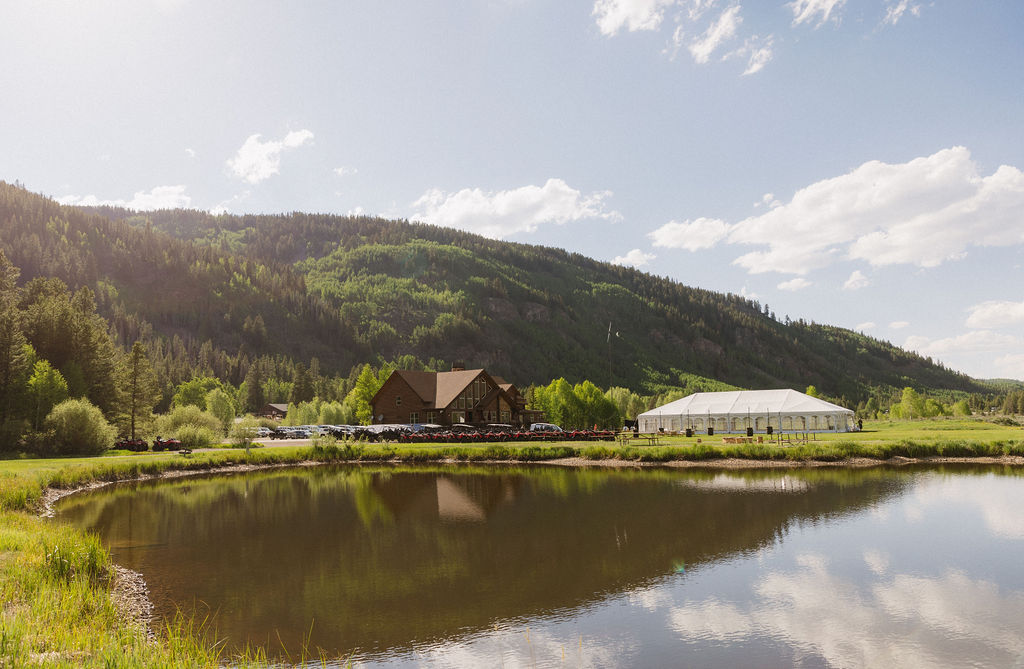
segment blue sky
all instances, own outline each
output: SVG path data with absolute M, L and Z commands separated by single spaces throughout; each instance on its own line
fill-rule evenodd
M 115 203 L 138 209 L 186 207 L 234 213 L 355 212 L 427 221 L 508 240 L 555 246 L 713 290 L 751 296 L 778 315 L 848 327 L 922 353 L 973 376 L 1024 378 L 1024 33 L 1024 2 L 1004 1 L 808 0 L 757 2 L 726 0 L 469 0 L 462 2 L 201 2 L 197 0 L 37 0 L 0 9 L 0 177 L 71 204 Z

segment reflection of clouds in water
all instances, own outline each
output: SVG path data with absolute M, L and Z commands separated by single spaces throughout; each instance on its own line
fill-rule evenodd
M 634 645 L 622 641 L 570 633 L 563 635 L 550 628 L 535 629 L 525 626 L 495 629 L 456 643 L 447 640 L 431 647 L 418 650 L 405 656 L 388 658 L 386 665 L 464 668 L 462 667 L 503 667 L 511 669 L 519 667 L 607 667 L 619 665 L 636 650 Z M 353 666 L 362 667 L 375 665 L 357 662 Z
M 878 550 L 873 549 L 864 551 L 864 560 L 874 574 L 880 576 L 889 570 L 889 556 Z
M 804 555 L 797 559 L 798 568 L 790 572 L 771 572 L 755 585 L 756 600 L 747 605 L 733 605 L 712 597 L 697 603 L 668 607 L 669 625 L 688 641 L 705 640 L 719 642 L 746 636 L 759 636 L 784 641 L 806 652 L 817 653 L 831 665 L 846 667 L 889 666 L 946 667 L 951 660 L 944 650 L 954 648 L 957 658 L 969 657 L 981 666 L 1006 666 L 1024 654 L 1024 594 L 1017 592 L 1004 594 L 991 582 L 971 579 L 960 572 L 949 572 L 937 578 L 897 575 L 864 588 L 829 573 L 826 560 L 817 555 Z M 865 555 L 865 560 L 880 569 L 889 568 L 884 554 Z
M 958 476 L 937 480 L 931 484 L 918 486 L 908 501 L 905 510 L 908 521 L 919 521 L 924 517 L 927 507 L 938 506 L 975 507 L 983 518 L 987 529 L 993 534 L 1001 538 L 1015 540 L 1024 540 L 1024 514 L 1019 513 L 1024 506 L 1024 490 L 1020 478 L 988 475 L 984 485 L 980 485 L 970 477 Z
M 1024 655 L 1024 634 L 1021 626 L 1024 621 L 1024 593 L 1017 592 L 1003 596 L 994 583 L 971 579 L 960 571 L 949 571 L 939 578 L 926 578 L 899 574 L 891 582 L 877 585 L 873 589 L 877 602 L 894 618 L 908 620 L 918 619 L 920 623 L 945 635 L 975 640 L 1020 656 Z
M 689 637 L 696 636 L 703 639 L 711 639 L 717 641 L 727 641 L 751 633 L 753 621 L 735 606 L 712 599 L 706 601 L 695 607 L 673 608 L 670 612 L 670 626 L 684 636 Z

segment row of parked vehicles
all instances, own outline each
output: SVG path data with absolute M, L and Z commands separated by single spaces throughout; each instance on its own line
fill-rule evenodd
M 149 450 L 150 446 L 149 442 L 142 439 L 131 439 L 125 438 L 115 442 L 114 448 L 136 452 L 144 452 Z M 179 450 L 183 447 L 180 441 L 174 438 L 164 439 L 159 436 L 152 441 L 152 450 L 156 452 L 171 450 Z
M 306 439 L 320 435 L 330 435 L 340 439 L 353 439 L 365 441 L 396 441 L 402 443 L 451 443 L 517 441 L 610 440 L 614 440 L 615 432 L 594 430 L 566 431 L 552 423 L 534 423 L 528 427 L 505 424 L 472 425 L 458 424 L 445 426 L 432 424 L 380 424 L 365 426 L 341 425 L 331 425 L 280 427 L 272 431 L 268 429 L 257 438 L 286 439 Z
M 580 430 L 566 431 L 552 423 L 533 423 L 529 428 L 504 424 L 490 424 L 481 426 L 458 424 L 447 426 L 428 424 L 395 424 L 360 426 L 346 425 L 327 425 L 281 426 L 276 428 L 260 427 L 255 429 L 254 437 L 258 439 L 308 439 L 318 436 L 332 436 L 337 439 L 350 439 L 375 442 L 384 441 L 404 443 L 461 443 L 517 441 L 534 441 L 614 440 L 616 432 L 608 430 Z M 144 439 L 122 439 L 115 443 L 115 448 L 138 452 L 148 451 L 151 445 Z M 152 451 L 182 450 L 181 442 L 176 439 L 164 439 L 158 436 L 152 442 Z

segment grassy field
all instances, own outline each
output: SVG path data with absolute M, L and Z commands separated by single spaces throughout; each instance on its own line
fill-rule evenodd
M 664 436 L 657 445 L 565 442 L 521 445 L 510 443 L 458 445 L 403 445 L 321 442 L 313 447 L 284 446 L 244 450 L 224 449 L 185 456 L 174 453 L 117 454 L 88 458 L 0 460 L 0 660 L 0 668 L 26 666 L 85 667 L 207 667 L 230 661 L 234 666 L 267 666 L 259 651 L 242 658 L 222 658 L 217 644 L 190 620 L 177 621 L 160 630 L 155 644 L 120 616 L 111 596 L 111 571 L 106 550 L 92 537 L 37 515 L 36 510 L 47 488 L 74 488 L 94 482 L 124 480 L 176 470 L 201 471 L 241 464 L 260 466 L 295 463 L 304 460 L 401 462 L 515 460 L 528 462 L 570 457 L 598 460 L 610 459 L 656 463 L 682 459 L 709 463 L 726 458 L 775 461 L 840 463 L 848 458 L 937 457 L 1024 456 L 1024 429 L 974 420 L 868 422 L 863 432 L 813 435 L 806 441 L 788 445 L 776 443 L 723 444 L 721 436 Z

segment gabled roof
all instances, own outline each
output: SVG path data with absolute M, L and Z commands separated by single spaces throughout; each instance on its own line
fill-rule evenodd
M 853 413 L 848 409 L 791 389 L 739 391 L 696 393 L 645 412 L 640 416 L 677 415 L 739 415 L 743 414 L 762 415 L 767 413 L 778 414 Z
M 437 372 L 435 407 L 440 408 L 448 406 L 475 379 L 485 371 L 482 369 Z
M 436 379 L 437 373 L 433 372 L 404 370 L 396 370 L 392 372 L 402 378 L 423 401 L 429 404 L 433 404 L 436 394 Z
M 490 380 L 494 386 L 507 393 L 507 388 L 499 384 L 482 369 L 435 372 L 400 370 L 396 370 L 392 373 L 399 376 L 417 395 L 421 400 L 429 406 L 440 409 L 446 407 L 460 395 L 476 378 L 482 374 Z M 508 383 L 508 387 L 515 387 Z

